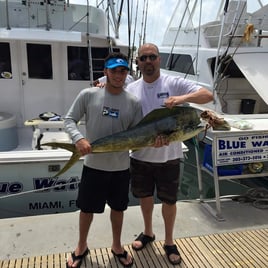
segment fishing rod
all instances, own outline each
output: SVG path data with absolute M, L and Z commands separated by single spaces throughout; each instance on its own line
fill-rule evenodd
M 146 41 L 146 32 L 147 22 L 148 8 L 148 0 L 146 1 L 145 16 L 145 22 L 144 26 L 143 41 L 143 45 Z
M 166 67 L 166 69 L 170 69 L 170 68 L 172 61 L 172 56 L 175 45 L 180 31 L 182 26 L 182 24 L 185 18 L 187 10 L 189 10 L 189 5 L 191 0 L 188 0 L 188 1 L 184 10 L 179 26 L 175 36 L 173 44 L 167 60 L 166 63 L 165 69 Z M 174 14 L 173 15 L 174 17 Z
M 242 42 L 242 38 L 241 40 L 236 47 L 232 55 L 227 55 L 236 31 L 238 27 L 239 21 L 240 21 L 246 7 L 246 5 L 243 5 L 240 13 L 238 18 L 237 18 L 237 14 L 239 11 L 240 4 L 241 6 L 243 4 L 240 0 L 236 8 L 236 14 L 233 20 L 237 19 L 237 21 L 234 27 L 233 25 L 231 31 L 230 30 L 231 35 L 228 40 L 228 42 L 225 50 L 221 57 L 219 56 L 221 44 L 223 34 L 221 30 L 220 37 L 220 39 L 218 45 L 217 55 L 215 61 L 214 72 L 213 93 L 214 95 L 216 90 L 216 89 L 219 85 L 219 82 L 223 81 L 224 77 L 222 76 L 224 75 L 234 56 L 240 46 Z M 224 24 L 225 20 L 226 13 L 228 12 L 229 6 L 229 0 L 226 0 L 224 7 L 224 16 L 222 25 Z M 220 74 L 220 70 L 223 64 L 225 64 L 225 66 L 222 72 Z
M 236 14 L 234 18 L 233 19 L 233 25 L 236 18 L 237 20 L 237 21 L 230 31 L 231 35 L 228 40 L 228 42 L 225 50 L 221 57 L 220 56 L 220 49 L 222 41 L 223 35 L 223 29 L 225 24 L 226 16 L 227 13 L 229 8 L 229 0 L 226 0 L 225 3 L 223 12 L 224 11 L 220 34 L 218 44 L 217 54 L 215 59 L 214 74 L 213 91 L 213 95 L 214 95 L 219 83 L 223 78 L 223 75 L 227 69 L 231 61 L 231 60 L 239 47 L 241 43 L 241 42 L 238 44 L 236 48 L 231 57 L 227 56 L 227 54 L 231 45 L 231 43 L 234 37 L 235 31 L 237 30 L 239 22 L 245 9 L 246 5 L 243 5 L 242 9 L 239 15 L 238 20 L 237 17 L 237 13 L 239 12 L 239 8 L 241 4 L 240 0 L 236 8 Z M 222 66 L 223 63 L 227 63 L 224 69 L 220 75 L 220 70 Z
M 12 28 L 10 26 L 9 15 L 8 0 L 6 0 L 6 21 L 7 27 L 6 25 L 7 30 L 10 30 Z
M 148 3 L 148 1 L 144 1 L 143 11 L 141 25 L 141 29 L 139 37 L 140 37 L 139 40 L 139 48 L 142 44 L 142 39 L 144 43 L 145 38 L 143 36 L 143 32 L 145 32 L 144 28 L 146 27 L 144 25 L 145 21 L 145 17 L 147 17 L 145 14 L 146 7 L 146 3 Z
M 133 72 L 133 67 L 134 55 L 135 43 L 136 31 L 137 25 L 138 9 L 139 5 L 139 1 L 136 1 L 136 6 L 135 17 L 134 28 L 133 37 L 131 49 L 130 54 L 130 69 L 131 67 L 130 71 L 131 75 Z

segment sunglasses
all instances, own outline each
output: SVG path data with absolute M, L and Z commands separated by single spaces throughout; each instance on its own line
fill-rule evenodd
M 147 59 L 148 57 L 150 60 L 151 61 L 155 61 L 157 59 L 158 55 L 150 54 L 152 55 L 143 55 L 139 57 L 138 57 L 141 62 L 145 62 Z

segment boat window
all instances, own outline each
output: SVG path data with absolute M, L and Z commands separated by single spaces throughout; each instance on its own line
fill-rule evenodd
M 169 60 L 169 57 L 170 53 L 160 53 L 161 59 L 161 68 L 178 72 L 188 74 L 194 75 L 194 71 L 192 58 L 190 55 L 180 54 L 172 54 L 172 55 Z
M 0 43 L 0 79 L 11 79 L 12 77 L 11 62 L 10 51 L 10 47 L 9 43 L 1 42 Z
M 51 49 L 51 45 L 37 44 L 27 44 L 27 52 L 28 66 L 28 70 L 29 78 L 42 79 L 51 79 L 53 78 L 52 71 L 52 60 Z
M 80 47 L 68 46 L 67 52 L 68 54 L 68 80 L 90 80 L 89 66 L 88 47 Z M 91 50 L 92 57 L 93 73 L 93 81 L 104 75 L 103 72 L 104 64 L 104 60 L 109 53 L 109 48 L 105 47 L 92 47 Z M 114 47 L 113 52 L 119 52 L 120 50 Z
M 230 58 L 225 58 L 223 62 L 222 63 L 221 67 L 219 71 L 220 73 L 223 77 L 236 78 L 245 78 L 244 74 L 241 71 L 234 61 Z M 212 74 L 214 74 L 215 62 L 215 58 L 213 58 L 211 62 L 211 68 Z

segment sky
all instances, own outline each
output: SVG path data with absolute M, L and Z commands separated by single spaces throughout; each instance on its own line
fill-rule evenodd
M 161 45 L 163 38 L 165 32 L 170 20 L 172 13 L 176 6 L 179 1 L 183 2 L 187 2 L 189 0 L 165 0 L 167 1 L 160 0 L 129 0 L 132 5 L 133 12 L 132 21 L 133 23 L 131 31 L 132 35 L 131 42 L 131 46 L 133 42 L 133 33 L 136 31 L 135 41 L 135 45 L 139 47 L 140 41 L 140 37 L 144 32 L 142 29 L 142 18 L 144 15 L 144 2 L 148 1 L 148 7 L 146 27 L 145 41 L 154 43 L 157 45 Z M 203 8 L 203 12 L 202 16 L 206 20 L 203 22 L 209 21 L 210 17 L 215 18 L 220 0 L 202 0 Z M 127 15 L 126 0 L 124 0 L 124 9 L 121 17 L 120 34 L 120 38 L 123 42 L 128 43 L 128 32 Z M 259 4 L 259 0 L 248 0 L 247 2 L 248 12 L 252 12 L 260 7 Z M 70 0 L 71 3 L 87 4 L 87 0 Z M 138 13 L 137 20 L 136 29 L 135 31 L 134 25 L 136 13 L 137 1 L 138 1 Z M 119 3 L 122 1 L 114 0 L 115 4 L 115 9 L 119 11 Z M 94 5 L 98 2 L 102 1 L 89 0 L 89 4 Z M 261 0 L 264 5 L 268 4 L 268 0 Z M 178 19 L 178 26 L 179 24 L 179 17 Z

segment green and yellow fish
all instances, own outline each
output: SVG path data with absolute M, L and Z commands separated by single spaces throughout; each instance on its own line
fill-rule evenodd
M 146 147 L 150 147 L 154 145 L 157 136 L 164 135 L 168 142 L 181 141 L 187 140 L 195 136 L 204 130 L 204 126 L 201 126 L 201 121 L 196 109 L 189 106 L 176 106 L 171 109 L 167 108 L 163 108 L 155 109 L 144 117 L 136 126 L 124 131 L 119 132 L 99 139 L 91 143 L 92 153 L 101 153 L 125 151 L 133 150 L 132 151 L 141 149 Z M 42 146 L 50 146 L 53 148 L 60 148 L 68 150 L 73 153 L 70 159 L 64 167 L 54 177 L 61 175 L 77 162 L 81 156 L 74 144 L 51 142 L 49 143 L 42 144 Z

